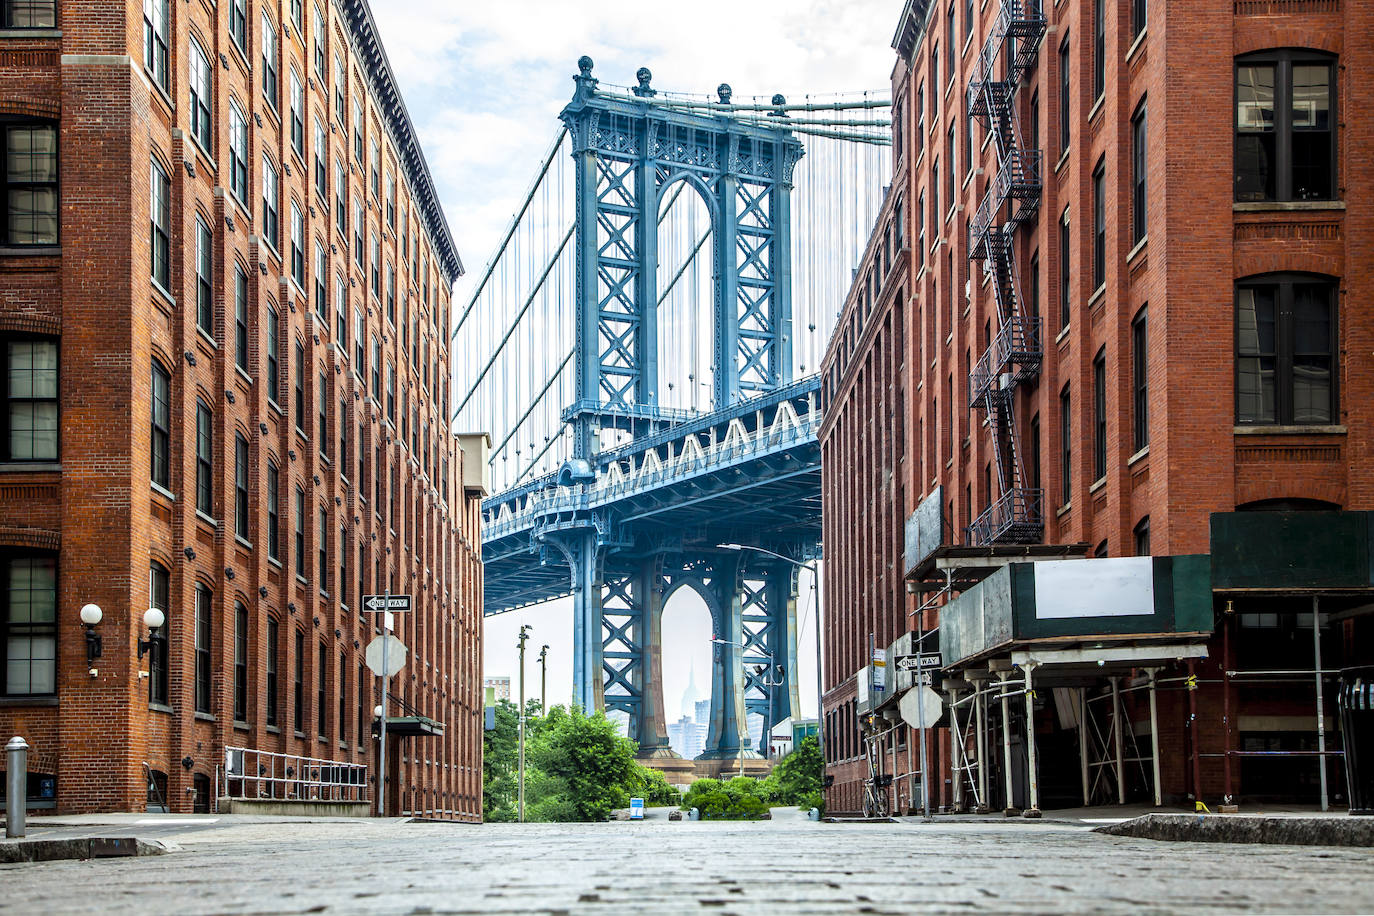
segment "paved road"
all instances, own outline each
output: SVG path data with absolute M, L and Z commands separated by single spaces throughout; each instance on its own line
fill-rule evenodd
M 1158 843 L 1101 836 L 1077 824 L 1014 822 L 830 825 L 791 819 L 747 824 L 675 822 L 469 826 L 378 821 L 320 823 L 234 822 L 146 828 L 182 848 L 169 856 L 0 867 L 0 912 L 281 913 L 473 913 L 482 912 L 693 913 L 1112 912 L 1374 912 L 1374 858 L 1364 849 Z

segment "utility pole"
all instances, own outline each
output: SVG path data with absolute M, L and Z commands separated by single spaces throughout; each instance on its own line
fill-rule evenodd
M 518 643 L 519 657 L 519 700 L 518 723 L 518 821 L 524 823 L 525 768 L 525 649 L 528 633 L 533 627 L 527 624 L 520 627 Z
M 549 648 L 548 643 L 542 646 L 539 656 L 539 660 L 541 667 L 541 703 L 540 705 L 541 715 L 547 715 L 546 691 L 547 675 L 547 655 Z

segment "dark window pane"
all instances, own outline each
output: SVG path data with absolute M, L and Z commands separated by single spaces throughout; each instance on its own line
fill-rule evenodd
M 1332 186 L 1332 136 L 1331 132 L 1303 131 L 1295 130 L 1292 137 L 1292 195 L 1294 200 L 1317 200 L 1330 199 L 1334 196 Z

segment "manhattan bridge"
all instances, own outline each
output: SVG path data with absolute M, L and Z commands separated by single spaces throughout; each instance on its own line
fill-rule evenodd
M 456 322 L 456 430 L 491 430 L 490 469 L 495 493 L 482 506 L 486 615 L 571 596 L 574 642 L 574 702 L 621 718 L 646 761 L 671 768 L 662 689 L 661 621 L 666 601 L 681 587 L 697 591 L 709 612 L 714 633 L 710 723 L 702 759 L 724 762 L 759 756 L 749 737 L 800 713 L 798 670 L 799 563 L 820 557 L 820 361 L 891 176 L 889 101 L 882 93 L 736 99 L 723 83 L 713 97 L 660 92 L 642 67 L 635 86 L 613 86 L 594 77 L 592 59 L 583 56 L 559 129 L 524 200 Z

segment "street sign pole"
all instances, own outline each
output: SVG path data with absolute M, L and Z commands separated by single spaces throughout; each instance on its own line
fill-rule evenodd
M 380 739 L 378 789 L 379 793 L 378 802 L 379 817 L 385 815 L 387 725 L 389 697 L 388 653 L 390 632 L 389 619 L 389 581 L 384 589 L 386 599 L 382 613 L 382 626 L 384 642 L 382 653 L 382 712 L 380 726 Z

